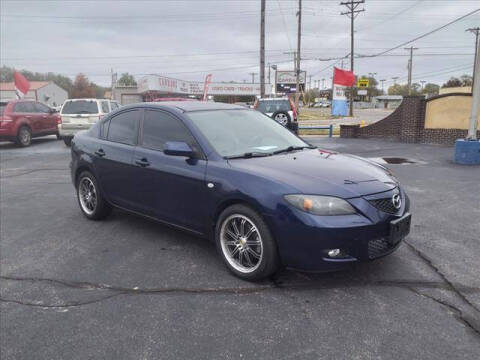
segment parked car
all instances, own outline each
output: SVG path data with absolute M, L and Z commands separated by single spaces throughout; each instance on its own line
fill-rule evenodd
M 284 126 L 298 134 L 297 112 L 296 111 L 295 106 L 292 100 L 287 98 L 265 98 L 263 99 L 257 99 L 254 105 L 255 109 L 272 118 L 279 123 Z
M 65 145 L 70 146 L 73 136 L 78 132 L 82 130 L 87 130 L 100 119 L 110 112 L 111 110 L 110 100 L 104 99 L 90 99 L 69 99 L 65 101 L 60 112 L 61 118 L 61 123 L 59 127 L 59 132 L 60 136 L 64 141 Z
M 409 198 L 388 169 L 367 159 L 317 149 L 296 136 L 276 122 L 256 111 L 238 106 L 219 103 L 187 102 L 145 103 L 126 106 L 102 119 L 88 131 L 77 134 L 73 140 L 71 152 L 71 174 L 80 209 L 88 219 L 98 220 L 107 216 L 115 206 L 215 241 L 220 255 L 231 272 L 245 280 L 259 280 L 272 274 L 281 266 L 314 271 L 335 270 L 355 262 L 372 260 L 393 252 L 410 230 Z
M 312 106 L 315 108 L 327 108 L 331 106 L 331 102 L 328 100 L 325 100 L 317 102 Z
M 57 126 L 60 121 L 60 117 L 53 109 L 42 103 L 30 100 L 13 100 L 6 102 L 0 102 L 0 140 L 5 141 L 10 141 L 14 142 L 20 146 L 25 147 L 30 145 L 32 138 L 49 135 L 58 135 L 58 131 Z

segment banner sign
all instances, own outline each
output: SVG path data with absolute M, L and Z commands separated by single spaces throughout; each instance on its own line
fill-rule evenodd
M 14 77 L 14 83 L 16 95 L 18 99 L 21 99 L 26 95 L 30 88 L 30 84 L 28 80 L 20 73 L 15 71 L 13 75 Z
M 205 82 L 197 81 L 185 81 L 158 75 L 147 75 L 138 80 L 138 89 L 139 93 L 143 93 L 152 91 L 169 94 L 177 94 L 198 95 L 203 96 L 205 91 Z M 208 86 L 208 95 L 252 95 L 250 96 L 260 95 L 260 84 L 236 83 L 227 82 L 223 83 L 210 82 Z M 267 94 L 269 94 L 270 87 L 266 86 L 265 90 Z
M 208 100 L 207 99 L 209 85 L 211 80 L 212 74 L 208 74 L 206 77 L 204 85 L 203 100 L 204 101 Z
M 354 85 L 355 83 L 355 77 L 353 72 L 339 69 L 334 66 L 333 86 L 331 114 L 335 116 L 346 116 L 348 113 L 348 106 L 347 99 L 345 93 L 346 89 Z
M 275 86 L 276 92 L 281 93 L 292 93 L 296 92 L 296 75 L 295 71 L 276 71 L 275 76 Z M 301 71 L 299 75 L 299 81 L 300 91 L 304 91 L 305 87 L 306 77 L 306 71 Z

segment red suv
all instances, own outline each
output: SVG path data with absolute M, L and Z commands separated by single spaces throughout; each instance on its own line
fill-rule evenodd
M 61 122 L 60 116 L 52 109 L 46 105 L 35 101 L 27 100 L 17 100 L 6 102 L 0 102 L 0 141 L 12 141 L 23 147 L 29 146 L 33 137 L 52 135 L 58 135 L 57 125 Z

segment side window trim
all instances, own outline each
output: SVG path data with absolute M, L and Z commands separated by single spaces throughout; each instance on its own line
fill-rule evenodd
M 143 113 L 141 117 L 141 124 L 139 128 L 140 129 L 139 134 L 137 145 L 139 147 L 163 153 L 163 151 L 158 149 L 153 148 L 143 145 L 143 136 L 144 122 L 145 116 L 147 111 L 157 112 L 161 113 L 166 114 L 177 120 L 191 137 L 195 143 L 198 150 L 197 153 L 199 159 L 203 160 L 207 159 L 199 143 L 191 131 L 178 116 L 168 111 L 152 108 L 144 108 Z

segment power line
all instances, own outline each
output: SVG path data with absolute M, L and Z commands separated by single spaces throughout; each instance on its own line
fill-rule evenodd
M 478 12 L 480 12 L 480 8 L 479 8 L 451 21 L 448 23 L 432 30 L 413 39 L 402 43 L 396 46 L 384 51 L 377 54 L 369 55 L 365 55 L 365 57 L 376 57 L 397 49 L 423 38 L 443 29 L 474 14 Z

